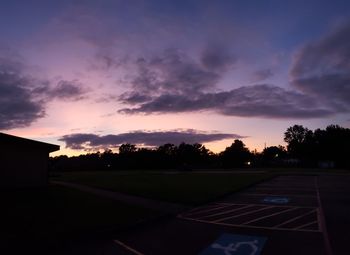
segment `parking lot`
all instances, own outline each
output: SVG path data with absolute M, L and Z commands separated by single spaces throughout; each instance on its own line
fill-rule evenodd
M 325 219 L 320 197 L 319 184 L 319 176 L 291 176 L 279 176 L 268 181 L 253 186 L 215 202 L 179 214 L 175 219 L 159 223 L 158 225 L 141 229 L 136 232 L 131 232 L 118 237 L 119 244 L 125 245 L 125 249 L 130 248 L 130 254 L 198 254 L 202 255 L 211 254 L 233 255 L 238 254 L 256 255 L 261 254 L 319 254 L 331 255 L 332 251 L 329 236 L 326 228 Z
M 67 255 L 71 254 L 138 255 L 176 255 L 180 254 L 187 255 L 281 255 L 309 254 L 322 255 L 349 255 L 348 245 L 350 241 L 350 175 L 344 174 L 322 175 L 282 175 L 232 194 L 214 202 L 185 211 L 172 218 L 165 218 L 115 234 L 113 240 L 94 241 L 88 244 L 84 241 L 80 244 L 75 244 L 73 249 L 66 249 L 63 254 Z
M 252 204 L 217 203 L 206 207 L 203 207 L 193 212 L 186 213 L 179 216 L 180 218 L 214 224 L 239 227 L 260 228 L 279 230 L 312 231 L 320 231 L 320 227 L 318 214 L 318 208 L 310 207 L 282 206 L 277 206 Z

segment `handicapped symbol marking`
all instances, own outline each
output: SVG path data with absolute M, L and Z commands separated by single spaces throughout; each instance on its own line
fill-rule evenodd
M 211 247 L 215 249 L 219 249 L 223 250 L 224 254 L 227 255 L 233 255 L 235 251 L 237 251 L 240 247 L 241 246 L 246 245 L 250 246 L 251 250 L 251 253 L 248 255 L 255 255 L 258 250 L 258 247 L 255 245 L 259 242 L 256 240 L 255 240 L 251 242 L 242 242 L 232 243 L 225 247 L 217 243 L 212 244 L 212 246 Z
M 259 255 L 262 249 L 267 238 L 266 237 L 252 236 L 239 235 L 235 235 L 224 233 L 214 242 L 208 247 L 199 254 L 202 255 Z
M 265 197 L 262 201 L 266 203 L 279 204 L 285 204 L 289 203 L 289 198 L 285 197 Z

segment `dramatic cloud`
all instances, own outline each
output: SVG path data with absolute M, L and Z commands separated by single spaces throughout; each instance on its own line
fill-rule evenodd
M 39 96 L 43 96 L 46 101 L 49 100 L 57 99 L 62 100 L 69 100 L 74 101 L 82 99 L 86 91 L 83 86 L 79 81 L 75 80 L 70 81 L 64 80 L 59 80 L 55 85 L 51 85 L 47 82 L 43 85 L 34 89 L 33 90 L 33 94 Z
M 36 120 L 45 116 L 45 108 L 47 103 L 53 99 L 76 100 L 80 98 L 84 93 L 83 86 L 76 81 L 69 82 L 67 81 L 61 81 L 55 86 L 51 85 L 50 82 L 35 78 L 29 75 L 24 73 L 22 63 L 11 60 L 0 58 L 0 129 L 9 129 L 28 126 Z
M 138 73 L 131 82 L 132 86 L 132 90 L 120 96 L 120 100 L 125 103 L 133 104 L 151 101 L 154 96 L 160 96 L 165 94 L 178 95 L 191 95 L 199 92 L 210 91 L 214 89 L 216 84 L 222 76 L 223 72 L 235 62 L 234 58 L 225 50 L 217 47 L 209 47 L 204 50 L 200 62 L 195 61 L 185 54 L 175 49 L 166 50 L 163 55 L 152 58 L 148 60 L 141 58 L 136 63 Z
M 304 118 L 321 117 L 331 115 L 332 111 L 319 105 L 316 99 L 309 96 L 292 91 L 285 90 L 279 87 L 268 85 L 257 85 L 242 87 L 226 92 L 210 93 L 198 93 L 194 95 L 179 95 L 165 94 L 154 98 L 149 102 L 144 103 L 134 108 L 126 108 L 119 111 L 122 113 L 130 114 L 139 113 L 168 113 L 185 112 L 205 110 L 213 111 L 221 114 L 233 116 L 255 117 L 290 118 Z
M 350 22 L 337 28 L 332 32 L 319 40 L 306 45 L 300 50 L 296 56 L 295 61 L 290 73 L 293 80 L 292 82 L 295 87 L 302 92 L 316 96 L 325 103 L 327 103 L 339 111 L 350 111 Z
M 4 71 L 0 66 L 0 129 L 9 129 L 17 127 L 29 126 L 32 122 L 44 116 L 44 108 L 41 101 L 36 100 L 32 95 L 30 89 L 27 88 L 32 86 L 34 81 L 27 77 L 21 77 L 16 73 Z
M 299 92 L 287 90 L 276 86 L 266 85 L 245 86 L 227 91 L 218 91 L 217 84 L 229 68 L 233 66 L 236 60 L 227 49 L 210 44 L 199 57 L 199 62 L 176 50 L 169 50 L 159 57 L 154 57 L 148 60 L 142 58 L 137 61 L 137 73 L 131 81 L 131 90 L 118 97 L 121 102 L 133 106 L 119 110 L 120 113 L 129 114 L 142 113 L 146 114 L 157 113 L 172 113 L 202 111 L 210 111 L 224 115 L 250 117 L 279 118 L 315 118 L 328 116 L 334 113 L 333 109 L 320 105 L 314 97 Z M 266 69 L 255 73 L 261 79 L 265 79 L 273 75 L 270 69 Z
M 279 87 L 268 85 L 257 85 L 253 86 L 248 86 L 239 88 L 228 92 L 224 105 L 217 110 L 226 115 L 243 116 L 248 117 L 253 116 L 270 118 L 268 117 L 277 118 L 308 118 L 323 117 L 332 114 L 333 112 L 319 104 L 314 98 L 296 92 L 283 89 Z
M 179 144 L 183 142 L 192 144 L 195 143 L 203 143 L 217 141 L 227 139 L 238 139 L 244 137 L 236 134 L 231 134 L 212 132 L 206 132 L 190 129 L 185 130 L 161 131 L 138 131 L 113 135 L 108 135 L 102 136 L 94 134 L 76 134 L 66 135 L 58 140 L 66 142 L 66 148 L 77 149 L 83 149 L 87 150 L 110 147 L 113 148 L 117 147 L 124 143 L 128 143 L 146 146 L 159 146 L 168 143 Z
M 0 129 L 8 129 L 30 125 L 35 120 L 44 116 L 44 109 L 41 101 L 33 97 L 31 92 L 32 88 L 39 85 L 36 80 L 31 77 L 22 74 L 23 64 L 16 60 L 5 58 L 0 58 Z

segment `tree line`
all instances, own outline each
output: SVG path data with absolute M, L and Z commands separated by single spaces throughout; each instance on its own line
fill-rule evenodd
M 225 168 L 260 167 L 286 167 L 290 166 L 297 167 L 325 167 L 350 168 L 349 152 L 350 136 L 350 129 L 341 127 L 337 125 L 330 125 L 325 130 L 317 129 L 313 131 L 301 125 L 295 125 L 288 128 L 284 134 L 284 140 L 287 144 L 286 148 L 282 145 L 266 147 L 262 152 L 250 151 L 242 141 L 238 139 L 234 140 L 232 144 L 219 153 L 214 153 L 209 150 L 203 145 L 198 143 L 192 144 L 183 143 L 176 145 L 168 143 L 155 148 L 139 148 L 135 145 L 126 143 L 121 145 L 118 154 L 107 148 L 104 152 L 97 152 L 73 157 L 61 156 L 50 158 L 50 169 L 56 171 L 99 170 L 138 169 L 174 169 L 183 170 Z

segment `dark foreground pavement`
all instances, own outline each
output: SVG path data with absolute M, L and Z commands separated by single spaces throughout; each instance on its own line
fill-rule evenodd
M 329 236 L 331 249 L 335 255 L 350 255 L 350 175 L 344 175 L 342 176 L 323 176 L 319 177 L 319 183 L 320 195 L 325 216 L 327 231 Z
M 219 201 L 181 214 L 177 218 L 150 228 L 146 228 L 135 232 L 126 233 L 118 237 L 118 241 L 142 254 L 202 254 L 221 254 L 225 255 L 234 254 L 283 254 L 287 255 L 304 254 L 329 254 L 327 234 L 323 226 L 322 211 L 318 195 L 318 176 L 280 176 L 269 181 L 262 183 Z
M 89 255 L 97 254 L 110 255 L 114 254 L 125 255 L 184 255 L 188 254 L 209 255 L 301 255 L 305 254 L 326 255 L 341 255 L 350 254 L 350 191 L 350 175 L 290 176 L 280 176 L 234 194 L 214 203 L 202 206 L 180 214 L 173 218 L 165 219 L 117 234 L 110 240 L 93 241 L 83 240 L 57 249 L 53 254 L 80 254 Z
M 319 255 L 344 254 L 350 254 L 350 205 L 350 176 L 281 176 L 255 186 L 216 202 L 181 214 L 175 219 L 160 223 L 154 226 L 123 234 L 117 237 L 120 246 L 130 250 L 130 254 L 220 254 L 225 255 L 244 254 L 253 255 L 262 254 L 277 255 L 315 254 Z

